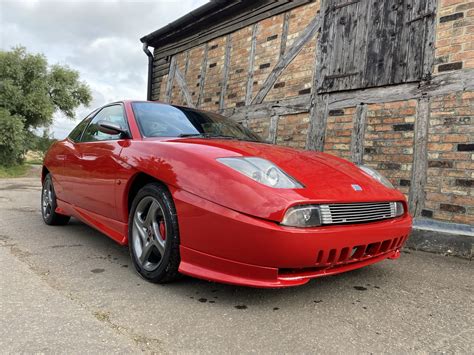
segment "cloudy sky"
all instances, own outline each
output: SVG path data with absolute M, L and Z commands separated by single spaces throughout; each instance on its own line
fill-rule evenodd
M 29 52 L 44 53 L 50 63 L 66 64 L 81 73 L 81 79 L 89 83 L 93 96 L 93 101 L 90 107 L 81 107 L 77 110 L 76 121 L 72 121 L 56 113 L 52 130 L 56 138 L 64 138 L 80 119 L 95 108 L 111 101 L 122 99 L 146 99 L 147 58 L 142 50 L 139 38 L 165 25 L 207 2 L 207 0 L 74 0 L 0 0 L 0 49 L 7 50 L 16 45 L 25 46 Z

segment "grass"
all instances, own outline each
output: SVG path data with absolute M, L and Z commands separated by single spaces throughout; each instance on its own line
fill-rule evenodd
M 39 151 L 33 151 L 29 150 L 25 155 L 25 162 L 29 164 L 36 165 L 42 165 L 43 163 L 44 153 Z
M 33 159 L 27 159 L 26 162 L 27 164 L 36 165 L 41 165 L 43 164 L 43 160 L 35 159 L 37 160 Z
M 30 169 L 30 166 L 26 164 L 21 164 L 23 165 L 18 165 L 9 167 L 1 166 L 0 164 L 0 178 L 9 178 L 20 177 L 26 175 Z

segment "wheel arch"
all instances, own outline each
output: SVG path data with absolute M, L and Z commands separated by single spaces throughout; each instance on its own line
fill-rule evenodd
M 47 174 L 49 174 L 49 169 L 44 165 L 42 166 L 41 179 L 42 184 Z
M 131 207 L 134 199 L 140 189 L 146 185 L 150 183 L 157 183 L 163 186 L 169 190 L 168 186 L 164 182 L 157 178 L 143 172 L 138 172 L 131 180 L 127 189 L 126 190 L 127 211 L 127 214 L 130 213 Z

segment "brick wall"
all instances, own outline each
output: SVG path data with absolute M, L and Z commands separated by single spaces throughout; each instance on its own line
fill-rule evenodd
M 290 64 L 282 74 L 268 94 L 265 100 L 270 101 L 277 99 L 297 96 L 310 93 L 313 75 L 313 69 L 315 61 L 315 53 L 316 39 L 306 44 L 296 58 Z M 292 9 L 289 21 L 289 30 L 286 47 L 287 48 L 291 46 L 295 40 L 314 17 L 319 9 L 319 1 L 293 10 Z
M 427 147 L 428 161 L 427 179 L 425 188 L 426 200 L 421 213 L 423 217 L 444 221 L 474 224 L 474 154 L 473 150 L 474 140 L 474 92 L 458 92 L 450 95 L 435 97 L 431 100 Z M 366 128 L 363 143 L 364 148 L 363 163 L 379 170 L 393 182 L 407 197 L 410 193 L 414 153 L 417 100 L 409 100 L 367 105 Z M 434 75 L 457 70 L 468 70 L 474 68 L 474 2 L 470 0 L 439 0 L 436 24 L 435 56 Z M 296 57 L 281 74 L 264 99 L 263 103 L 310 94 L 313 80 L 317 37 L 307 42 Z M 258 22 L 252 84 L 253 98 L 280 58 L 280 53 L 285 14 L 280 14 Z M 224 99 L 224 108 L 238 108 L 244 106 L 246 93 L 253 24 L 231 34 L 231 51 L 228 84 Z M 355 107 L 346 107 L 328 112 L 324 144 L 324 152 L 351 159 L 351 144 Z M 204 88 L 200 108 L 218 112 L 225 55 L 226 37 L 222 36 L 207 43 L 208 55 Z M 309 122 L 309 112 L 279 116 L 276 128 L 276 143 L 297 148 L 305 148 Z M 197 102 L 200 90 L 200 75 L 205 45 L 190 49 L 188 54 L 183 52 L 176 55 L 178 68 L 184 73 L 193 101 Z M 319 0 L 290 11 L 286 49 L 290 47 L 318 12 L 320 7 Z M 270 137 L 270 114 L 247 120 L 247 126 L 265 138 Z M 179 88 L 175 83 L 172 96 L 172 103 L 185 104 Z M 165 93 L 166 76 L 161 85 L 161 94 Z M 188 68 L 185 74 L 186 54 L 188 58 Z
M 355 108 L 352 107 L 343 109 L 331 110 L 328 113 L 325 141 L 324 144 L 324 151 L 327 153 L 339 156 L 346 159 L 350 159 L 350 153 L 351 137 L 353 126 L 353 116 L 355 112 Z
M 436 219 L 461 223 L 474 224 L 474 96 L 474 92 L 469 93 L 459 93 L 437 98 L 431 103 L 431 117 L 429 126 L 428 151 L 428 175 L 425 189 L 427 198 L 425 208 L 422 212 L 423 216 Z
M 277 132 L 277 138 L 276 143 L 282 145 L 286 145 L 294 148 L 298 148 L 302 149 L 305 147 L 309 117 L 308 113 L 302 113 L 300 114 L 286 115 L 280 116 L 278 123 Z
M 252 97 L 254 97 L 280 57 L 281 37 L 285 14 L 280 14 L 260 21 L 257 28 L 256 46 L 253 70 Z M 228 84 L 224 101 L 225 108 L 244 106 L 245 100 L 248 68 L 253 25 L 231 33 L 231 51 Z M 265 101 L 272 101 L 276 99 L 307 94 L 310 92 L 313 73 L 316 40 L 313 40 L 306 44 L 298 55 L 283 73 L 265 98 Z M 217 111 L 220 93 L 225 54 L 226 36 L 215 39 L 207 43 L 208 51 L 204 90 L 200 108 Z M 307 5 L 293 9 L 290 13 L 286 48 L 290 47 L 313 18 L 319 9 L 319 0 Z M 195 102 L 199 94 L 199 77 L 205 44 L 194 48 L 189 51 L 188 72 L 185 78 Z M 170 101 L 175 104 L 185 104 L 184 100 L 179 88 L 175 83 Z M 177 64 L 183 75 L 185 64 L 185 51 L 176 55 Z M 165 95 L 168 75 L 161 82 L 161 96 Z
M 364 163 L 378 170 L 385 176 L 401 191 L 408 197 L 411 176 L 413 157 L 414 124 L 415 120 L 416 100 L 409 100 L 368 106 L 367 119 L 367 125 L 364 144 Z
M 435 73 L 443 72 L 453 70 L 458 70 L 464 68 L 474 68 L 474 2 L 471 0 L 440 0 L 439 10 L 437 16 Z
M 246 89 L 248 68 L 249 68 L 250 43 L 252 36 L 252 27 L 250 26 L 238 31 L 232 34 L 232 50 L 231 54 L 228 87 L 227 93 L 225 99 L 225 107 L 234 107 L 245 103 Z

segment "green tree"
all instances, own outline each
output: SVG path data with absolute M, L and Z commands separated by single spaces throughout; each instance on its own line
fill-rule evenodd
M 24 47 L 17 47 L 9 51 L 0 51 L 0 106 L 8 111 L 11 115 L 23 117 L 24 123 L 24 129 L 29 129 L 44 126 L 50 126 L 54 112 L 59 111 L 68 117 L 73 118 L 75 109 L 81 104 L 88 105 L 92 98 L 89 87 L 79 80 L 79 73 L 66 66 L 58 65 L 49 66 L 45 56 L 41 54 L 29 54 Z
M 47 149 L 52 141 L 47 135 L 40 138 L 35 136 L 32 130 L 41 126 L 48 127 L 52 122 L 53 115 L 57 110 L 69 118 L 73 118 L 75 109 L 80 105 L 89 105 L 92 98 L 89 87 L 79 80 L 79 73 L 66 66 L 56 64 L 49 66 L 44 54 L 29 54 L 24 47 L 17 47 L 9 51 L 0 51 L 0 165 L 9 166 L 21 162 L 24 152 L 33 146 L 42 151 Z
M 24 129 L 24 124 L 23 119 L 19 116 L 13 116 L 4 108 L 0 108 L 0 165 L 11 166 L 21 162 L 25 144 L 26 133 Z
M 30 132 L 27 133 L 27 149 L 30 150 L 45 153 L 49 148 L 56 140 L 50 134 L 48 128 L 44 129 L 42 135 L 40 135 Z

